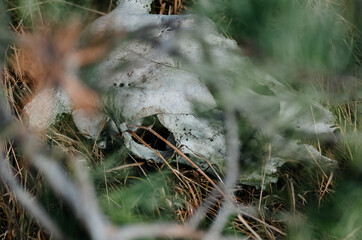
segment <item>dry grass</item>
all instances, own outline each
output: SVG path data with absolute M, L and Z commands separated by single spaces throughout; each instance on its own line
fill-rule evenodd
M 302 214 L 305 206 L 316 197 L 322 205 L 324 200 L 333 189 L 335 177 L 332 172 L 324 173 L 317 169 L 310 170 L 300 166 L 286 166 L 281 172 L 281 178 L 278 184 L 270 186 L 269 190 L 262 191 L 250 186 L 235 186 L 235 194 L 240 204 L 257 206 L 258 216 L 244 217 L 240 215 L 234 216 L 227 227 L 227 231 L 243 233 L 253 239 L 279 239 L 285 237 L 287 230 L 287 223 L 279 218 L 280 214 L 287 212 L 292 215 Z M 21 112 L 25 104 L 32 98 L 33 94 L 45 87 L 61 84 L 68 86 L 61 81 L 68 78 L 66 69 L 58 67 L 66 65 L 62 61 L 67 61 L 69 56 L 79 53 L 75 47 L 80 26 L 66 26 L 61 33 L 69 32 L 68 42 L 53 42 L 51 35 L 36 34 L 24 41 L 31 46 L 36 46 L 35 50 L 43 49 L 39 43 L 44 44 L 54 43 L 51 47 L 60 55 L 50 61 L 42 62 L 45 53 L 40 54 L 23 47 L 13 46 L 8 51 L 7 65 L 4 70 L 3 83 L 6 96 L 16 120 L 21 122 Z M 126 179 L 147 179 L 147 173 L 169 169 L 174 175 L 169 176 L 169 181 L 173 183 L 173 194 L 182 199 L 186 204 L 177 208 L 174 212 L 175 218 L 181 223 L 187 222 L 208 197 L 214 188 L 219 188 L 216 183 L 220 180 L 216 177 L 211 177 L 196 167 L 196 169 L 175 164 L 169 164 L 166 159 L 164 164 L 151 164 L 128 156 L 126 164 L 110 170 L 114 171 L 131 169 L 135 170 Z M 0 202 L 0 239 L 49 239 L 49 235 L 40 228 L 35 220 L 31 219 L 16 200 L 6 184 L 1 184 L 0 189 L 1 193 Z M 80 133 L 74 130 L 71 122 L 65 121 L 50 130 L 41 137 L 55 148 L 59 148 L 64 152 L 80 152 L 90 160 L 94 166 L 101 166 L 108 153 L 101 150 L 95 145 L 86 143 Z M 26 163 L 18 153 L 18 147 L 9 142 L 5 146 L 7 154 L 7 159 L 16 173 L 21 184 L 31 190 L 32 194 L 36 195 L 40 188 L 41 176 L 30 171 Z M 356 110 L 355 103 L 347 103 L 346 105 L 336 107 L 340 130 L 343 135 L 346 128 L 353 128 L 357 133 L 359 128 L 358 123 L 354 115 Z M 154 7 L 154 12 L 160 14 L 178 14 L 185 10 L 186 4 L 181 0 L 159 0 Z M 113 182 L 104 173 L 105 191 L 115 190 L 128 185 L 128 180 Z M 220 210 L 222 195 L 208 207 L 207 219 L 211 222 Z M 94 93 L 80 85 L 67 87 L 84 91 L 83 97 Z M 28 30 L 22 28 L 20 24 L 14 31 L 23 36 L 29 34 Z M 105 50 L 102 46 L 98 48 L 91 47 L 88 51 L 99 51 L 99 57 Z M 351 152 L 349 145 L 344 145 L 342 152 L 347 154 Z M 323 150 L 332 156 L 337 151 L 327 148 Z M 133 133 L 138 140 L 152 149 L 141 137 Z M 171 146 L 179 154 L 187 159 L 175 146 Z M 82 105 L 78 98 L 74 96 L 73 101 Z M 153 132 L 159 140 L 166 141 L 162 137 Z M 81 52 L 85 58 L 90 55 L 85 52 Z M 53 82 L 45 81 L 50 75 Z M 111 0 L 109 6 L 110 10 L 113 4 Z M 83 59 L 87 63 L 93 60 Z M 39 42 L 39 36 L 43 37 Z M 97 11 L 90 9 L 86 11 Z M 154 130 L 145 128 L 150 131 Z
M 179 14 L 183 12 L 188 9 L 189 4 L 190 6 L 190 1 L 186 0 L 157 0 L 159 1 L 155 1 L 153 12 L 153 13 L 157 14 L 166 15 Z

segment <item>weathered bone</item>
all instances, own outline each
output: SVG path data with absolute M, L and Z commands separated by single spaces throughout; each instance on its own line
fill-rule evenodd
M 131 32 L 143 29 L 150 31 L 152 42 L 135 39 L 123 42 L 99 65 L 97 72 L 99 88 L 112 93 L 111 98 L 112 106 L 105 106 L 108 110 L 116 112 L 120 122 L 135 123 L 149 116 L 156 116 L 162 125 L 169 130 L 181 151 L 190 155 L 197 165 L 204 170 L 209 169 L 209 162 L 223 169 L 226 148 L 222 122 L 218 120 L 208 120 L 197 116 L 200 111 L 221 115 L 216 109 L 216 103 L 209 90 L 199 76 L 186 69 L 185 62 L 191 65 L 201 64 L 205 61 L 211 61 L 215 68 L 226 69 L 232 72 L 237 72 L 240 66 L 251 66 L 242 63 L 248 60 L 240 55 L 236 42 L 220 35 L 211 20 L 191 15 L 175 16 L 149 15 L 151 0 L 123 0 L 115 10 L 95 21 L 89 31 L 97 35 L 109 31 L 124 31 Z M 72 110 L 69 101 L 64 101 L 67 93 L 48 90 L 53 98 L 50 102 L 48 96 L 39 95 L 24 108 L 31 127 L 45 128 L 57 121 L 56 117 L 63 113 L 68 113 Z M 317 104 L 312 105 L 317 112 L 296 117 L 302 111 L 301 107 L 285 101 L 280 101 L 280 115 L 282 119 L 287 119 L 290 125 L 304 132 L 311 133 L 332 133 L 333 118 L 330 112 Z M 277 181 L 277 169 L 288 160 L 330 162 L 331 160 L 323 156 L 311 146 L 301 144 L 276 136 L 271 143 L 288 142 L 288 150 L 276 149 L 266 165 L 264 184 Z M 83 110 L 73 110 L 73 118 L 79 130 L 89 136 L 96 138 L 100 130 L 102 115 L 90 116 Z M 147 147 L 134 141 L 129 133 L 125 133 L 125 145 L 134 154 L 141 158 L 149 160 L 162 161 L 154 152 Z M 287 96 L 292 97 L 297 93 L 292 93 L 276 80 L 266 74 L 258 72 L 256 81 L 266 86 L 278 96 Z M 252 165 L 243 171 L 242 182 L 255 185 L 260 185 L 264 176 L 259 166 Z M 38 106 L 45 103 L 54 103 L 57 107 L 46 114 L 40 113 Z M 253 93 L 245 98 L 252 96 L 255 101 L 265 101 L 268 97 Z M 160 153 L 167 158 L 172 155 L 172 151 L 165 151 Z M 232 81 L 226 80 L 225 84 L 232 85 Z M 127 63 L 126 67 L 119 68 L 123 63 Z M 177 160 L 187 164 L 181 157 Z M 124 124 L 120 128 L 126 129 Z M 194 111 L 195 105 L 198 111 Z

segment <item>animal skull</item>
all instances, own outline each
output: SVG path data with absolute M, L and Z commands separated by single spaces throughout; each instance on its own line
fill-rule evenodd
M 151 42 L 140 39 L 122 42 L 99 66 L 97 72 L 99 88 L 103 89 L 109 93 L 105 100 L 106 113 L 114 114 L 119 128 L 126 130 L 128 124 L 140 123 L 144 118 L 151 116 L 157 117 L 159 121 L 170 133 L 176 145 L 183 153 L 188 154 L 201 169 L 208 170 L 211 165 L 215 165 L 222 170 L 225 162 L 226 148 L 222 121 L 203 118 L 199 117 L 199 113 L 209 113 L 215 116 L 222 115 L 221 111 L 215 109 L 217 105 L 214 98 L 205 84 L 199 76 L 187 70 L 185 62 L 191 65 L 201 64 L 206 59 L 211 59 L 217 67 L 234 71 L 233 66 L 248 60 L 240 55 L 238 47 L 235 41 L 228 39 L 218 33 L 215 26 L 211 20 L 193 15 L 169 16 L 149 14 L 152 0 L 121 0 L 117 8 L 108 14 L 96 20 L 89 29 L 95 35 L 110 31 L 123 31 L 130 32 L 139 31 L 143 29 L 150 34 Z M 298 106 L 291 106 L 286 102 L 280 102 L 280 116 L 291 118 L 291 123 L 303 131 L 314 132 L 317 126 L 319 133 L 329 133 L 333 131 L 332 127 L 333 122 L 330 112 L 317 104 L 315 106 L 323 117 L 319 120 L 312 119 L 309 115 L 294 121 L 293 117 L 299 111 Z M 278 167 L 285 163 L 290 153 L 297 155 L 299 159 L 310 160 L 314 158 L 320 161 L 331 162 L 333 161 L 322 156 L 311 145 L 301 145 L 289 141 L 289 148 L 292 152 L 281 151 L 271 158 L 267 164 L 265 172 L 266 176 L 264 184 L 278 180 L 276 174 Z M 72 110 L 73 119 L 80 131 L 96 139 L 99 132 L 103 117 L 101 113 L 89 115 L 85 109 Z M 164 162 L 154 151 L 143 145 L 134 141 L 129 133 L 125 132 L 125 145 L 134 154 L 141 158 L 160 162 Z M 276 94 L 291 94 L 277 81 L 268 75 L 260 73 L 261 84 L 265 84 Z M 259 166 L 249 171 L 245 171 L 241 181 L 254 185 L 261 183 L 262 177 Z M 29 116 L 36 114 L 32 110 L 39 100 L 28 104 L 25 109 Z M 164 158 L 169 158 L 174 153 L 170 150 L 159 151 Z M 66 99 L 66 92 L 59 92 L 53 95 L 55 99 Z M 64 101 L 66 106 L 59 110 L 62 111 L 71 109 L 69 101 Z M 188 164 L 183 158 L 179 157 L 178 161 Z M 278 135 L 276 141 L 283 141 L 282 137 Z M 225 84 L 233 85 L 231 81 L 226 80 Z M 126 62 L 126 67 L 118 68 L 122 64 Z M 54 111 L 53 116 L 60 113 Z

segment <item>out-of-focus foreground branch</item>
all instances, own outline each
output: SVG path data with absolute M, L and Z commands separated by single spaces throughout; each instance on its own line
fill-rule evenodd
M 147 237 L 164 237 L 179 238 L 202 239 L 223 239 L 221 233 L 227 221 L 229 215 L 233 212 L 237 211 L 237 205 L 233 203 L 233 195 L 232 188 L 236 181 L 238 169 L 237 164 L 238 154 L 238 143 L 237 136 L 234 136 L 237 131 L 235 121 L 235 116 L 231 113 L 228 115 L 227 130 L 229 134 L 230 144 L 230 148 L 228 154 L 228 165 L 230 169 L 226 178 L 225 182 L 222 186 L 226 194 L 224 206 L 217 217 L 209 232 L 200 231 L 189 225 L 171 223 L 153 224 L 140 224 L 117 226 L 109 222 L 107 218 L 100 210 L 92 183 L 89 179 L 85 164 L 85 160 L 81 158 L 73 156 L 71 162 L 74 166 L 74 170 L 75 180 L 71 180 L 64 170 L 51 155 L 51 153 L 46 146 L 42 145 L 32 133 L 11 119 L 12 118 L 4 98 L 1 98 L 0 108 L 1 122 L 1 145 L 4 146 L 6 140 L 10 140 L 14 141 L 16 145 L 21 146 L 29 163 L 44 175 L 43 176 L 53 191 L 65 201 L 73 211 L 84 227 L 92 239 L 98 240 L 105 239 L 137 239 Z M 29 194 L 27 189 L 22 186 L 17 182 L 16 177 L 11 168 L 8 156 L 2 147 L 0 162 L 0 177 L 4 184 L 8 185 L 19 202 L 39 223 L 46 230 L 56 239 L 65 239 L 65 235 L 60 229 L 57 224 L 49 215 L 41 204 L 36 200 L 36 196 Z

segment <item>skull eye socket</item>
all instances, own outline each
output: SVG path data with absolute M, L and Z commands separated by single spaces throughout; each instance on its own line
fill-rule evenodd
M 152 129 L 155 131 L 172 144 L 175 146 L 176 142 L 172 133 L 165 127 L 161 124 L 157 117 L 158 116 L 149 116 L 151 117 L 146 117 L 143 121 L 143 126 L 148 126 L 152 125 Z M 160 139 L 158 138 L 148 131 L 143 129 L 136 129 L 136 134 L 142 138 L 145 143 L 146 143 L 154 149 L 162 151 L 169 150 L 170 148 L 167 144 Z M 133 140 L 139 144 L 143 144 L 143 143 L 139 141 L 134 137 L 132 137 Z

